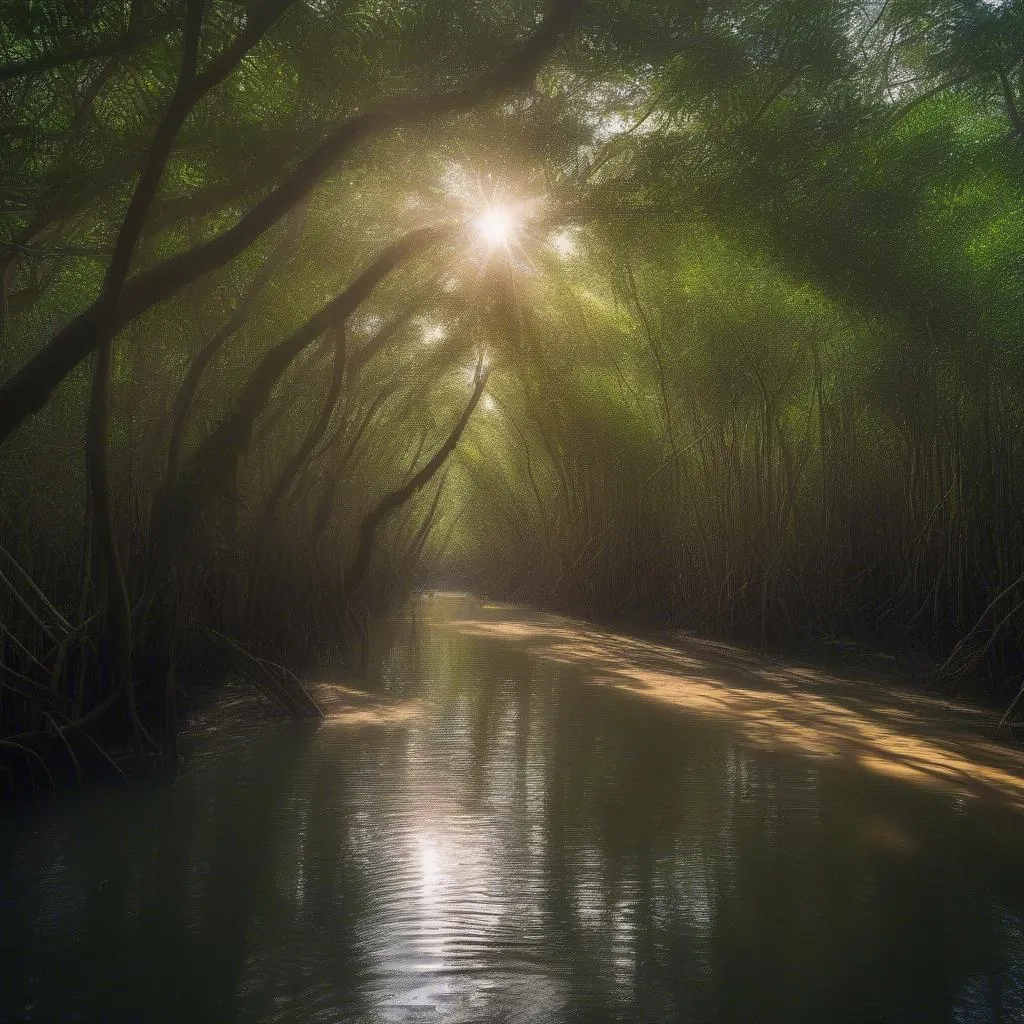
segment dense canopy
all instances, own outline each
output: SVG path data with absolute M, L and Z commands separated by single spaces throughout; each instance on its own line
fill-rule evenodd
M 951 687 L 978 677 L 1006 698 L 1018 689 L 1024 616 L 1024 265 L 1023 9 L 1011 0 L 515 0 L 485 3 L 430 0 L 24 0 L 0 20 L 0 516 L 0 737 L 10 750 L 89 749 L 91 725 L 107 716 L 132 723 L 139 751 L 167 752 L 181 675 L 208 670 L 215 649 L 252 664 L 280 700 L 298 710 L 304 693 L 278 664 L 358 651 L 367 616 L 421 580 L 438 580 L 590 616 L 685 627 L 760 644 L 868 644 L 930 655 Z

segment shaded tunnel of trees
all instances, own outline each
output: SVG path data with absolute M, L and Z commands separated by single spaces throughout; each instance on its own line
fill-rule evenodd
M 437 0 L 22 0 L 0 22 L 0 748 L 44 771 L 101 758 L 111 730 L 132 737 L 139 755 L 172 754 L 180 681 L 214 663 L 243 661 L 292 712 L 314 711 L 291 670 L 330 649 L 358 653 L 369 616 L 422 580 L 440 580 L 593 618 L 689 628 L 761 645 L 867 643 L 928 655 L 949 691 L 980 687 L 1009 704 L 1024 674 L 1024 344 L 1024 114 L 1024 10 L 1006 0 L 504 0 L 480 5 Z

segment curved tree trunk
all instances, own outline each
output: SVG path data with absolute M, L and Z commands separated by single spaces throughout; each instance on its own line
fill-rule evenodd
M 334 328 L 335 350 L 331 380 L 318 416 L 294 454 L 288 461 L 272 487 L 265 501 L 262 516 L 265 533 L 274 516 L 278 505 L 290 489 L 296 477 L 301 471 L 326 432 L 339 401 L 346 377 L 346 334 L 346 327 L 344 323 Z
M 99 642 L 111 692 L 125 692 L 140 754 L 144 730 L 137 715 L 131 668 L 132 631 L 130 598 L 118 548 L 113 513 L 107 456 L 107 439 L 114 346 L 114 313 L 144 222 L 174 142 L 189 108 L 186 97 L 195 77 L 204 0 L 189 0 L 186 10 L 182 63 L 175 92 L 156 132 L 146 164 L 128 206 L 102 286 L 99 305 L 100 342 L 95 365 L 86 432 L 86 467 L 104 609 L 99 625 Z
M 6 439 L 26 417 L 41 409 L 66 375 L 101 344 L 107 332 L 114 332 L 193 281 L 232 260 L 304 198 L 334 166 L 363 141 L 392 128 L 423 123 L 444 116 L 472 110 L 497 96 L 529 81 L 553 51 L 583 0 L 553 0 L 553 10 L 505 61 L 461 89 L 425 99 L 406 97 L 389 101 L 376 110 L 354 115 L 345 120 L 272 191 L 230 228 L 217 237 L 135 276 L 123 290 L 111 322 L 103 322 L 97 303 L 75 318 L 20 370 L 0 386 L 0 442 Z M 269 27 L 270 21 L 252 16 L 249 24 L 263 27 L 259 33 L 249 28 L 196 78 L 195 102 L 226 76 Z M 282 7 L 289 0 L 270 0 L 261 11 Z
M 444 443 L 430 460 L 403 486 L 386 494 L 364 518 L 360 527 L 358 547 L 352 562 L 345 576 L 344 593 L 347 599 L 358 589 L 369 567 L 377 530 L 384 521 L 426 485 L 444 464 L 457 445 L 486 387 L 488 374 L 479 364 L 477 369 L 476 383 L 469 402 Z
M 233 408 L 202 444 L 176 481 L 159 492 L 154 502 L 157 535 L 166 555 L 174 550 L 188 535 L 208 501 L 235 475 L 239 461 L 248 451 L 254 426 L 279 380 L 302 351 L 332 326 L 342 324 L 394 269 L 446 234 L 448 229 L 431 226 L 413 230 L 391 245 L 338 296 L 265 355 L 238 395 Z
M 280 475 L 266 501 L 264 511 L 265 529 L 269 524 L 281 501 L 285 499 L 299 473 L 303 470 L 320 443 L 328 428 L 346 378 L 351 379 L 361 370 L 408 321 L 417 307 L 422 303 L 424 295 L 420 294 L 408 303 L 405 308 L 357 351 L 348 358 L 346 348 L 346 339 L 343 335 L 339 340 L 341 346 L 336 353 L 332 382 L 319 417 L 308 433 L 302 444 Z
M 257 272 L 248 288 L 228 320 L 200 350 L 193 359 L 175 398 L 170 415 L 171 421 L 166 473 L 166 481 L 171 485 L 178 475 L 187 422 L 192 404 L 205 371 L 226 343 L 248 320 L 258 295 L 285 261 L 296 243 L 304 223 L 307 203 L 303 202 L 296 208 L 295 216 L 284 237 Z
M 319 541 L 326 529 L 334 513 L 338 492 L 345 470 L 354 454 L 359 443 L 380 407 L 393 391 L 380 391 L 365 412 L 354 435 L 341 456 L 325 487 L 318 503 L 311 530 L 313 541 Z

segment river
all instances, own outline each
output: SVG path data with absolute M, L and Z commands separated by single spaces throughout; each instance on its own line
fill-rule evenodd
M 335 703 L 325 723 L 278 723 L 194 733 L 185 767 L 173 782 L 82 790 L 7 809 L 0 821 L 0 1021 L 179 1022 L 730 1022 L 1024 1022 L 1024 765 L 1019 754 L 984 740 L 985 716 L 852 678 L 759 659 L 719 645 L 623 637 L 575 622 L 453 595 L 423 595 L 401 610 L 379 634 L 367 682 L 378 695 L 367 702 Z

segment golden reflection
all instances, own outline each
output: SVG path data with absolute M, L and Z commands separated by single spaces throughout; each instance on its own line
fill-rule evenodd
M 359 726 L 387 726 L 408 724 L 421 716 L 424 708 L 420 701 L 394 699 L 387 696 L 356 690 L 335 682 L 320 681 L 309 684 L 308 688 L 317 705 L 324 714 L 324 723 L 328 725 Z
M 1024 810 L 1024 754 L 984 738 L 978 731 L 995 727 L 994 715 L 939 699 L 895 690 L 872 680 L 776 662 L 728 645 L 685 638 L 670 645 L 617 635 L 586 624 L 509 607 L 485 606 L 501 612 L 502 620 L 466 619 L 451 624 L 462 633 L 505 640 L 527 647 L 534 656 L 566 666 L 584 683 L 612 688 L 696 714 L 710 715 L 728 722 L 746 739 L 762 748 L 794 748 L 813 756 L 846 760 L 872 772 L 965 795 L 996 797 Z

